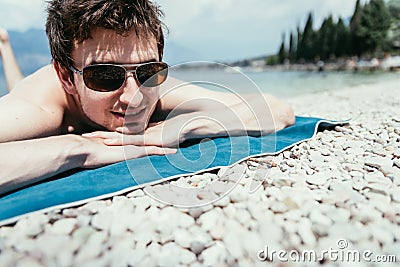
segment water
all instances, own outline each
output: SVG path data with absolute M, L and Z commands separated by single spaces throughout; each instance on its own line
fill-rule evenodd
M 320 73 L 316 72 L 286 71 L 266 71 L 256 72 L 248 70 L 244 70 L 243 75 L 238 72 L 228 72 L 221 69 L 177 70 L 173 69 L 170 73 L 174 76 L 185 81 L 202 81 L 201 85 L 212 89 L 221 90 L 228 90 L 230 89 L 239 93 L 243 93 L 256 92 L 259 87 L 261 91 L 275 95 L 284 98 L 316 92 L 329 91 L 365 84 L 377 83 L 383 81 L 398 78 L 400 74 L 383 72 L 369 73 L 331 72 Z M 0 96 L 7 93 L 5 80 L 3 75 L 0 75 Z M 211 85 L 214 83 L 220 85 Z
M 236 88 L 237 93 L 243 93 L 256 90 L 259 88 L 262 92 L 272 94 L 284 98 L 318 92 L 337 90 L 364 84 L 371 84 L 393 79 L 398 79 L 400 75 L 397 73 L 379 72 L 371 73 L 331 72 L 317 73 L 319 72 L 295 71 L 257 71 L 243 70 L 243 75 L 238 72 L 227 72 L 223 70 L 202 70 L 200 74 L 195 70 L 179 70 L 177 75 L 180 79 L 189 81 L 198 80 L 198 78 L 204 77 L 204 80 L 219 81 L 222 85 L 226 84 Z M 255 85 L 251 84 L 248 79 L 252 80 Z M 206 87 L 211 87 L 213 86 L 203 85 Z M 222 87 L 220 90 L 224 90 Z

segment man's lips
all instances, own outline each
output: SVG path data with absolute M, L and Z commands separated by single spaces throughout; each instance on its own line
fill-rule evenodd
M 136 108 L 135 110 L 117 111 L 111 111 L 111 112 L 118 120 L 127 121 L 135 120 L 141 117 L 145 112 L 143 112 L 147 109 L 144 107 L 140 108 Z

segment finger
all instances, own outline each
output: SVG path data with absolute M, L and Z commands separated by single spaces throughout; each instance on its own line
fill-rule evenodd
M 113 132 L 97 131 L 95 132 L 82 134 L 83 137 L 97 138 L 110 139 L 114 139 L 121 138 L 122 135 L 119 133 Z
M 145 144 L 144 141 L 144 136 L 140 135 L 122 135 L 118 138 L 107 138 L 104 140 L 104 144 L 111 146 L 115 146 L 128 145 L 142 146 Z
M 124 146 L 123 149 L 125 157 L 125 159 L 132 159 L 137 158 L 154 155 L 160 155 L 160 156 L 169 154 L 173 154 L 177 153 L 177 149 L 165 148 L 158 147 L 154 146 L 139 147 L 135 146 L 131 145 L 133 146 Z
M 166 148 L 154 146 L 147 146 L 146 148 L 145 146 L 146 154 L 149 155 L 162 155 L 173 154 L 177 153 L 177 149 L 171 148 Z

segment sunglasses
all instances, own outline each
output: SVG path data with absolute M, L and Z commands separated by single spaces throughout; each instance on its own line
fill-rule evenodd
M 164 62 L 148 62 L 150 63 L 136 64 L 95 64 L 84 67 L 82 71 L 79 70 L 73 66 L 71 66 L 71 70 L 76 73 L 83 76 L 84 83 L 89 88 L 95 91 L 104 92 L 108 92 L 118 90 L 125 82 L 127 78 L 127 73 L 130 72 L 135 74 L 134 76 L 139 85 L 139 86 L 154 87 L 162 84 L 166 79 L 168 75 L 168 64 Z

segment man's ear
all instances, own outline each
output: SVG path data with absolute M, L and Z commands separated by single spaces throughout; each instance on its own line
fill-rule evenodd
M 64 90 L 69 94 L 77 94 L 77 91 L 74 83 L 71 77 L 70 72 L 63 67 L 60 63 L 54 60 L 53 61 L 53 65 L 59 79 L 61 83 Z

